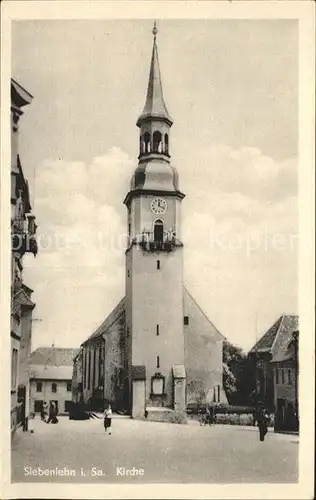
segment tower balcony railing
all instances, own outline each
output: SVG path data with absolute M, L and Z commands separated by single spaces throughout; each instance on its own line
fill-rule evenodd
M 153 252 L 158 251 L 171 252 L 174 248 L 183 246 L 182 242 L 176 238 L 175 234 L 165 233 L 160 239 L 152 232 L 143 232 L 137 239 L 137 237 L 132 240 L 132 244 L 136 244 L 138 243 L 141 248 L 146 251 Z
M 36 231 L 37 227 L 35 223 L 35 217 L 31 215 L 32 216 L 28 216 L 27 221 L 23 220 L 14 220 L 12 224 L 11 230 L 12 246 L 12 251 L 21 255 L 21 256 L 28 252 L 32 253 L 35 257 L 39 249 L 38 248 L 36 236 Z
M 151 151 L 141 151 L 139 154 L 138 159 L 147 160 L 145 159 L 151 158 L 155 156 L 157 156 L 157 158 L 166 157 L 170 159 L 171 156 L 170 155 L 168 151 L 160 151 L 155 150 Z

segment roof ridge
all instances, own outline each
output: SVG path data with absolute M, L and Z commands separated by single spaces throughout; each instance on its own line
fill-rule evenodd
M 280 321 L 283 316 L 283 314 L 282 314 L 274 321 L 273 321 L 272 325 L 264 332 L 256 342 L 252 348 L 251 348 L 249 352 L 253 352 L 256 351 L 258 345 L 262 340 L 270 331 L 276 324 L 279 320 Z M 281 325 L 281 322 L 280 323 Z
M 102 327 L 110 317 L 113 314 L 115 316 L 112 322 L 106 327 L 106 331 L 110 328 L 117 319 L 125 311 L 122 311 L 120 315 L 116 317 L 115 314 L 125 301 L 126 297 L 124 294 L 124 296 L 118 303 L 111 311 L 102 322 L 86 340 L 81 343 L 81 346 L 90 340 L 94 339 L 106 332 L 101 332 L 97 333 Z
M 193 296 L 188 290 L 186 286 L 184 284 L 183 287 L 184 289 L 190 297 L 194 302 L 195 304 L 206 319 L 212 326 L 216 331 L 223 339 L 223 340 L 227 340 L 227 338 L 223 335 L 209 318 L 198 303 Z
M 275 344 L 274 348 L 272 352 L 272 362 L 283 361 L 292 357 L 293 353 L 289 352 L 288 350 L 293 338 L 293 332 L 298 330 L 297 329 L 299 321 L 299 316 L 293 315 L 285 315 L 282 322 L 280 326 L 280 331 Z
M 284 315 L 285 317 L 284 313 L 283 313 L 280 318 L 281 320 L 279 325 L 275 336 L 270 349 L 272 354 L 272 352 L 274 347 L 280 331 L 282 325 L 284 320 Z
M 79 348 L 77 347 L 65 347 L 47 346 L 39 346 L 34 351 L 33 350 L 31 354 L 42 349 L 46 349 L 63 350 L 76 350 Z

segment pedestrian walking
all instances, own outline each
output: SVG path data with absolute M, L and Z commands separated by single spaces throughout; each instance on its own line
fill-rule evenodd
M 53 409 L 52 402 L 49 402 L 48 405 L 48 419 L 47 417 L 46 422 L 48 425 L 51 421 L 53 417 Z
M 45 421 L 46 416 L 45 409 L 45 401 L 42 406 L 40 414 L 41 418 L 41 421 Z
M 56 424 L 58 423 L 58 419 L 57 418 L 58 412 L 56 403 L 53 401 L 51 401 L 49 405 L 49 411 L 48 418 L 46 421 L 47 424 L 51 422 L 51 423 Z
M 52 416 L 51 423 L 53 424 L 57 424 L 58 422 L 57 416 L 58 414 L 57 406 L 55 402 L 53 402 L 52 405 Z
M 28 430 L 31 432 L 29 433 L 34 433 L 34 422 L 35 414 L 31 412 L 29 415 L 28 424 Z
M 104 412 L 104 425 L 105 433 L 107 433 L 107 429 L 109 429 L 109 435 L 111 435 L 111 429 L 112 415 L 112 411 L 110 403 L 105 409 Z
M 46 423 L 46 422 L 48 418 L 48 403 L 49 402 L 45 401 L 43 403 L 41 415 L 41 420 Z
M 256 414 L 256 419 L 258 423 L 259 433 L 259 438 L 262 443 L 268 431 L 268 420 L 269 418 L 267 413 L 262 403 L 258 405 L 258 408 Z
M 205 425 L 211 425 L 212 423 L 211 411 L 209 406 L 208 405 L 206 409 L 205 420 Z

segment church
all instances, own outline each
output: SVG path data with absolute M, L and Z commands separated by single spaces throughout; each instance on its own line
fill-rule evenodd
M 227 403 L 223 385 L 222 347 L 224 338 L 204 313 L 186 288 L 183 279 L 183 243 L 181 237 L 181 205 L 185 195 L 180 189 L 178 172 L 171 162 L 170 149 L 172 120 L 164 101 L 157 46 L 157 28 L 154 24 L 152 53 L 145 106 L 136 124 L 139 129 L 139 148 L 138 165 L 131 177 L 130 188 L 124 200 L 127 211 L 127 232 L 125 296 L 95 332 L 83 343 L 74 361 L 73 400 L 97 409 L 102 408 L 105 402 L 110 402 L 114 410 L 123 410 L 135 418 L 149 417 L 154 420 L 172 420 L 173 416 L 183 416 L 188 405 L 218 402 Z

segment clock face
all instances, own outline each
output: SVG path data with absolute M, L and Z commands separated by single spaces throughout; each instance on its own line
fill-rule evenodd
M 163 214 L 166 212 L 167 208 L 167 203 L 165 199 L 159 197 L 154 199 L 153 200 L 151 203 L 151 209 L 153 213 L 158 214 Z

